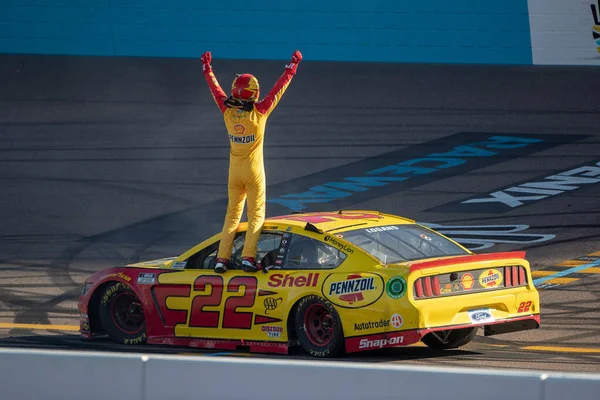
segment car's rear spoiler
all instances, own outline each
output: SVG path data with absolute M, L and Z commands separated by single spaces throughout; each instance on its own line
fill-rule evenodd
M 526 251 L 516 251 L 514 252 L 503 252 L 495 253 L 477 254 L 466 256 L 453 257 L 432 261 L 418 262 L 411 265 L 410 271 L 411 273 L 419 270 L 430 268 L 450 265 L 454 264 L 469 263 L 475 262 L 496 260 L 511 259 L 525 259 Z

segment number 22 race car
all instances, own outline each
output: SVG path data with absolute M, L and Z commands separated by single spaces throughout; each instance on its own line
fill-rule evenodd
M 352 352 L 409 345 L 420 341 L 435 349 L 457 348 L 468 343 L 482 327 L 485 336 L 538 328 L 540 323 L 539 295 L 532 282 L 530 268 L 523 251 L 476 255 L 452 240 L 411 220 L 375 211 L 341 211 L 337 212 L 296 214 L 266 219 L 258 244 L 257 255 L 261 268 L 257 273 L 245 273 L 240 267 L 246 224 L 241 224 L 235 240 L 229 270 L 221 275 L 213 271 L 220 234 L 215 235 L 177 257 L 138 263 L 96 272 L 85 281 L 79 301 L 80 330 L 83 337 L 90 339 L 104 335 L 121 344 L 158 344 L 229 350 L 245 348 L 252 352 L 288 353 L 289 348 L 298 345 L 314 357 L 333 357 Z

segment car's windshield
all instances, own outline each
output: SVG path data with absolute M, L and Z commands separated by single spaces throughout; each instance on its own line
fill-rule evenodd
M 451 241 L 438 234 L 418 225 L 408 224 L 406 225 L 391 225 L 378 227 L 366 228 L 344 232 L 341 236 L 345 239 L 373 255 L 385 264 L 428 258 L 470 254 Z

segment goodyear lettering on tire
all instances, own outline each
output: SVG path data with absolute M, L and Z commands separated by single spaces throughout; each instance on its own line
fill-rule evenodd
M 126 290 L 130 290 L 128 286 L 122 283 L 116 283 L 109 287 L 105 292 L 102 297 L 101 301 L 103 305 L 107 305 L 112 295 L 118 291 L 123 289 Z

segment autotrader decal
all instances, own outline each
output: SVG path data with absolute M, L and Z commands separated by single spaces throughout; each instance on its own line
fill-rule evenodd
M 364 160 L 337 168 L 287 182 L 286 187 L 299 188 L 296 193 L 287 192 L 267 200 L 271 205 L 271 211 L 277 205 L 282 206 L 285 211 L 310 211 L 311 205 L 323 212 L 325 203 L 331 205 L 330 209 L 338 209 L 403 190 L 492 165 L 504 161 L 511 157 L 519 157 L 560 145 L 565 136 L 557 135 L 537 135 L 523 134 L 511 135 L 471 133 L 460 133 L 454 135 Z M 588 136 L 569 136 L 569 141 L 579 140 Z
M 390 326 L 390 321 L 382 318 L 381 318 L 377 321 L 355 322 L 354 325 L 354 331 L 366 330 L 375 329 L 386 328 Z
M 600 183 L 600 161 L 593 161 L 562 172 L 540 177 L 515 185 L 457 202 L 447 204 L 427 210 L 434 212 L 469 213 L 503 213 L 525 205 L 531 204 L 547 198 L 563 194 L 563 193 L 579 189 L 583 186 Z

